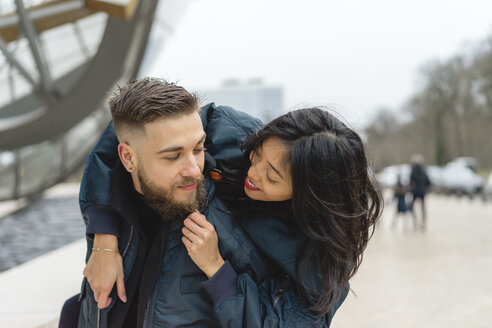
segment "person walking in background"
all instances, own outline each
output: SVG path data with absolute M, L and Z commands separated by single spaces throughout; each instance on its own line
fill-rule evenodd
M 403 185 L 401 181 L 401 177 L 402 176 L 398 175 L 396 184 L 394 190 L 394 199 L 397 203 L 396 211 L 392 221 L 391 228 L 395 228 L 397 224 L 397 220 L 400 215 L 404 217 L 407 215 L 408 208 L 406 200 L 406 196 L 408 191 L 408 187 Z M 414 220 L 413 222 L 415 230 L 416 228 L 416 219 L 413 215 Z
M 412 194 L 412 200 L 410 208 L 414 219 L 415 228 L 417 220 L 415 211 L 414 207 L 416 199 L 420 199 L 421 207 L 421 211 L 422 215 L 420 228 L 424 231 L 426 227 L 426 222 L 425 195 L 431 183 L 427 174 L 425 170 L 424 163 L 424 157 L 419 154 L 414 154 L 411 158 L 411 162 L 412 166 L 410 178 L 410 190 Z

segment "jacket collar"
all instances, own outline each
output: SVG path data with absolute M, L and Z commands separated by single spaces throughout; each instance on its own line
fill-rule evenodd
M 108 205 L 116 211 L 133 225 L 136 225 L 141 231 L 141 226 L 139 222 L 139 217 L 135 197 L 135 191 L 131 177 L 131 176 L 124 168 L 124 167 L 119 159 L 111 172 Z

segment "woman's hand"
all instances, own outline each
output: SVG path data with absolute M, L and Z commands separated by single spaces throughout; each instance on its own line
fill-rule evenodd
M 224 261 L 218 249 L 218 238 L 213 225 L 209 223 L 203 215 L 196 211 L 188 216 L 184 221 L 184 226 L 182 230 L 183 235 L 182 240 L 187 250 L 189 255 L 194 262 L 207 276 L 209 278 L 217 272 L 224 263 Z
M 113 299 L 109 295 L 116 281 L 118 295 L 121 300 L 126 303 L 127 299 L 124 282 L 122 259 L 119 253 L 102 250 L 107 249 L 118 250 L 118 241 L 116 236 L 104 234 L 95 234 L 94 243 L 94 248 L 100 248 L 100 251 L 93 251 L 83 272 L 94 292 L 94 297 L 98 304 L 98 308 L 102 309 L 108 307 Z

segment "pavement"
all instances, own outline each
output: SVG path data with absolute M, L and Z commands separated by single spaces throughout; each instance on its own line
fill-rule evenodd
M 4 215 L 0 221 L 0 272 L 26 262 L 48 252 L 64 246 L 84 236 L 85 230 L 78 203 L 78 195 L 79 185 L 74 183 L 64 183 L 48 190 L 38 199 L 34 201 L 27 206 L 22 200 L 0 203 L 0 210 Z
M 391 223 L 397 203 L 387 204 L 381 220 L 365 254 L 363 262 L 358 272 L 351 281 L 351 287 L 354 293 L 350 293 L 335 316 L 331 327 L 340 328 L 358 327 L 373 328 L 405 328 L 409 327 L 430 328 L 458 327 L 463 328 L 492 328 L 492 203 L 476 199 L 429 195 L 426 200 L 428 223 L 426 231 L 414 231 L 410 217 L 406 221 L 401 218 L 399 224 L 395 229 L 391 229 Z
M 78 202 L 79 185 L 74 183 L 62 183 L 48 190 L 38 199 L 27 205 L 24 200 L 0 202 L 0 328 L 58 328 L 58 319 L 61 308 L 65 300 L 74 295 L 80 290 L 85 257 L 86 243 L 84 238 L 85 227 L 81 218 Z
M 82 239 L 6 271 L 0 273 L 0 327 L 11 328 L 58 328 L 59 315 L 65 300 L 80 292 L 81 285 L 83 277 L 82 273 L 85 262 L 86 241 Z

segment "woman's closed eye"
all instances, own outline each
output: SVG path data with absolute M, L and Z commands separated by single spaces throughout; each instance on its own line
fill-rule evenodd
M 270 178 L 270 177 L 267 173 L 266 177 L 268 182 L 269 182 L 273 184 L 279 183 L 278 182 Z

